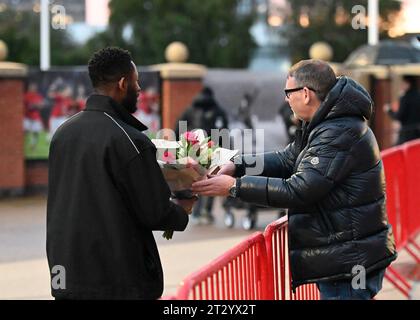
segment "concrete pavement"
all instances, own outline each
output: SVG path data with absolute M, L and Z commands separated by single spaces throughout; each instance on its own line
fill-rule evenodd
M 32 197 L 22 199 L 4 200 L 0 201 L 0 299 L 52 299 L 49 287 L 49 275 L 45 252 L 45 222 L 46 202 L 44 197 Z M 190 224 L 184 233 L 175 233 L 173 239 L 169 241 L 163 239 L 160 231 L 155 234 L 160 253 L 165 275 L 165 283 L 164 296 L 176 294 L 179 283 L 188 275 L 206 264 L 240 242 L 254 232 L 244 231 L 239 224 L 240 217 L 244 215 L 243 211 L 236 212 L 237 224 L 233 229 L 227 229 L 223 224 L 223 214 L 220 204 L 220 199 L 217 199 L 215 212 L 216 222 L 212 226 Z M 385 280 L 383 289 L 376 299 L 403 299 L 405 298 Z M 260 212 L 258 218 L 257 230 L 261 231 L 269 223 L 277 218 L 276 212 Z M 406 267 L 411 261 L 407 254 L 402 252 L 397 263 Z M 412 298 L 420 298 L 420 285 L 415 285 L 416 292 Z

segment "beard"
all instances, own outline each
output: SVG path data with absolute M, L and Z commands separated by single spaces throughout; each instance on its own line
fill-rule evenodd
M 133 86 L 129 86 L 127 90 L 127 93 L 121 103 L 124 108 L 130 113 L 132 114 L 136 112 L 137 110 L 137 105 L 138 95 L 136 90 Z

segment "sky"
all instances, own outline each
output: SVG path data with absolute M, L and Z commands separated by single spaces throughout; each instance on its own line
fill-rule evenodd
M 86 0 L 86 23 L 89 25 L 100 27 L 104 27 L 108 24 L 108 20 L 110 12 L 109 11 L 108 4 L 109 0 Z
M 420 0 L 404 0 L 403 3 L 403 9 L 404 11 L 403 16 L 405 21 L 403 21 L 403 30 L 407 33 L 420 33 L 420 21 L 419 17 L 420 11 Z
M 109 0 L 86 0 L 86 23 L 80 22 L 71 24 L 69 27 L 70 34 L 73 36 L 74 40 L 80 43 L 84 43 L 96 33 L 100 32 L 105 30 L 108 24 L 109 16 L 110 12 L 109 11 L 108 4 Z

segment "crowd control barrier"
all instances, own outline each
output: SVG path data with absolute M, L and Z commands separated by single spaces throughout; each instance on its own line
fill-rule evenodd
M 186 278 L 179 289 L 175 299 L 238 300 L 318 300 L 320 296 L 316 284 L 309 284 L 298 287 L 295 293 L 292 292 L 288 247 L 288 225 L 287 217 L 283 217 L 267 226 L 264 234 L 260 232 L 251 236 L 197 272 Z M 389 222 L 392 226 L 396 245 L 398 251 L 406 250 L 414 260 L 418 267 L 420 260 L 420 247 L 417 241 L 420 231 L 420 139 L 381 152 L 385 172 L 386 188 L 386 206 Z M 393 267 L 389 265 L 385 276 L 402 294 L 409 298 L 412 287 L 410 281 Z
M 188 300 L 269 300 L 273 299 L 269 275 L 266 250 L 264 237 L 262 233 L 256 233 L 239 244 L 200 270 L 186 278 L 182 284 L 177 295 L 177 299 Z

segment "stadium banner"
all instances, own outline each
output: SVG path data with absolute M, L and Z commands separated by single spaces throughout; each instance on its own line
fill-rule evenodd
M 87 98 L 93 91 L 86 68 L 57 68 L 46 72 L 35 69 L 30 69 L 25 88 L 25 95 L 24 99 L 25 111 L 23 127 L 25 132 L 25 160 L 47 160 L 50 142 L 54 133 L 60 125 L 72 116 L 84 110 Z M 145 133 L 151 138 L 155 138 L 155 133 L 161 129 L 161 82 L 159 72 L 149 70 L 139 67 L 139 73 L 140 85 L 142 89 L 138 103 L 138 110 L 133 115 L 150 129 Z

